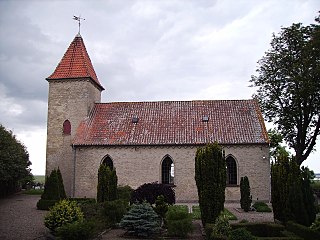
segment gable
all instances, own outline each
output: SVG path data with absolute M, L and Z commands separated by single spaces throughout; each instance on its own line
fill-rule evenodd
M 171 101 L 149 102 L 125 102 L 103 103 L 96 104 L 90 116 L 81 123 L 77 130 L 76 136 L 73 141 L 73 145 L 193 145 L 204 144 L 216 141 L 222 144 L 261 144 L 268 143 L 268 138 L 263 119 L 258 104 L 255 100 L 211 100 L 206 101 Z M 208 117 L 208 121 L 203 121 L 203 117 Z M 133 118 L 137 118 L 137 122 L 133 122 Z

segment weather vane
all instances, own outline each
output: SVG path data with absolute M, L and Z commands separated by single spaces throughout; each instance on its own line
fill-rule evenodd
M 73 19 L 77 21 L 78 21 L 79 26 L 79 30 L 78 34 L 80 34 L 80 30 L 81 20 L 85 20 L 83 17 L 82 19 L 80 14 L 79 16 L 74 16 Z

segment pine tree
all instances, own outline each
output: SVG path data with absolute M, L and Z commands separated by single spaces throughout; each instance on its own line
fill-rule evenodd
M 216 219 L 224 208 L 225 195 L 226 181 L 226 164 L 225 159 L 224 152 L 217 142 L 213 144 L 209 144 L 204 147 L 197 150 L 195 162 L 195 178 L 198 191 L 199 203 L 201 214 L 202 222 L 205 227 L 205 223 L 214 223 Z
M 43 195 L 42 193 L 41 199 L 50 200 L 58 200 L 66 198 L 66 196 L 63 183 L 61 174 L 60 170 L 57 170 L 55 169 L 51 171 L 50 175 L 46 177 L 45 185 Z
M 243 177 L 241 177 L 240 184 L 240 191 L 241 195 L 240 204 L 242 209 L 246 212 L 248 212 L 250 209 L 252 201 L 252 197 L 250 194 L 250 187 L 249 180 L 247 176 Z
M 131 208 L 127 214 L 123 217 L 120 223 L 120 227 L 124 228 L 124 229 L 128 230 L 128 233 L 136 236 L 143 237 L 148 237 L 153 234 L 157 233 L 160 229 L 159 224 L 159 218 L 149 203 L 145 202 L 144 202 L 140 204 L 133 204 Z
M 102 164 L 101 164 L 98 171 L 98 177 L 97 194 L 97 202 L 103 202 L 107 200 L 107 192 L 106 194 L 107 188 L 107 182 L 106 169 L 106 165 Z
M 57 175 L 59 183 L 59 194 L 61 199 L 63 199 L 67 197 L 66 194 L 64 187 L 62 175 L 60 170 L 58 166 L 57 173 Z

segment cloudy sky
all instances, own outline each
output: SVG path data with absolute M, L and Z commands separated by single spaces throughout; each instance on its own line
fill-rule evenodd
M 320 0 L 178 0 L 157 0 L 136 1 L 132 0 L 80 1 L 36 1 L 0 0 L 0 123 L 10 130 L 27 146 L 32 164 L 31 168 L 34 174 L 44 174 L 45 168 L 47 102 L 48 84 L 45 78 L 52 73 L 78 31 L 77 21 L 72 20 L 73 15 L 81 15 L 85 20 L 81 25 L 81 33 L 99 79 L 106 90 L 102 95 L 102 102 L 117 101 L 189 100 L 204 99 L 250 99 L 255 90 L 249 87 L 250 76 L 255 73 L 257 62 L 270 47 L 272 33 L 278 33 L 282 28 L 301 21 L 305 25 L 312 23 L 320 8 Z M 320 174 L 320 141 L 318 140 L 318 151 L 310 156 L 305 164 Z

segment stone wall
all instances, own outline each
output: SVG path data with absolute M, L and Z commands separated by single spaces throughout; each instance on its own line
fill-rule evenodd
M 79 79 L 75 80 L 72 79 L 68 80 L 49 80 L 48 110 L 47 131 L 46 172 L 47 176 L 53 169 L 59 167 L 63 176 L 64 185 L 68 196 L 72 196 L 73 174 L 73 155 L 71 145 L 71 141 L 75 134 L 76 129 L 79 125 L 80 121 L 84 119 L 90 112 L 95 102 L 100 102 L 101 98 L 100 90 L 88 79 Z M 63 134 L 63 124 L 65 120 L 69 120 L 71 124 L 71 135 L 67 135 Z
M 189 146 L 184 147 L 180 146 L 153 147 L 149 146 L 130 147 L 121 146 L 123 147 L 77 147 L 76 151 L 75 196 L 78 197 L 96 197 L 97 175 L 99 166 L 106 156 L 110 156 L 116 169 L 118 177 L 118 183 L 121 185 L 129 185 L 134 188 L 136 188 L 144 183 L 153 182 L 157 181 L 161 183 L 161 162 L 166 156 L 170 156 L 174 163 L 174 180 L 177 202 L 194 202 L 198 199 L 194 176 L 194 160 L 197 147 Z M 242 176 L 248 176 L 250 183 L 253 200 L 257 200 L 270 201 L 270 174 L 269 149 L 267 145 L 234 145 L 232 146 L 224 146 L 226 156 L 231 155 L 234 157 L 237 163 L 238 175 L 238 185 Z M 226 188 L 226 201 L 239 201 L 240 197 L 240 191 L 239 186 L 235 186 Z

